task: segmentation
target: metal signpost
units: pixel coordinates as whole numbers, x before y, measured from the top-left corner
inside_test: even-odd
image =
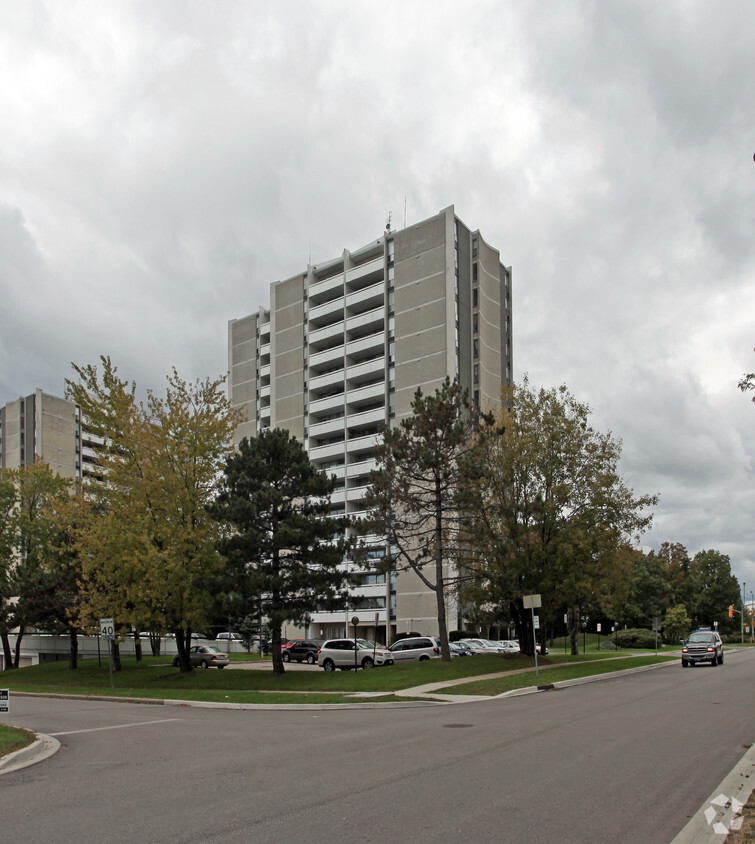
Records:
[[[660,616],[653,617],[652,628],[655,634],[655,655],[658,656],[658,633],[661,627],[661,622],[662,620]]]
[[[355,673],[358,669],[357,662],[358,655],[357,640],[357,629],[359,622],[358,616],[352,617],[351,622],[354,628],[354,665]]]
[[[113,674],[112,667],[112,643],[115,639],[114,618],[100,618],[100,637],[106,640],[109,645],[108,651],[109,657],[108,661],[111,685],[111,689],[114,690]]]
[[[539,629],[539,616],[535,616],[534,609],[542,607],[541,596],[540,594],[523,596],[523,607],[531,609],[532,623],[532,629],[536,674],[536,679],[539,679],[536,630]]]

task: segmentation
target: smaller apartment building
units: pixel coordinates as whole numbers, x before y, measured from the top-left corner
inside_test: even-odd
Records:
[[[40,459],[48,463],[54,473],[66,478],[77,480],[93,472],[97,443],[96,439],[82,430],[79,408],[75,403],[67,399],[54,396],[37,389],[34,393],[7,403],[0,410],[0,469],[25,467]]]
[[[427,220],[398,231],[387,230],[365,246],[312,266],[290,278],[270,285],[270,306],[228,323],[229,389],[232,404],[245,410],[247,419],[236,431],[236,441],[272,426],[284,428],[302,441],[314,465],[336,478],[331,512],[358,517],[365,512],[364,496],[375,461],[375,449],[380,425],[392,425],[411,412],[411,402],[418,387],[430,394],[448,377],[458,378],[477,404],[488,409],[499,405],[501,387],[512,382],[511,269],[501,264],[499,253],[457,217],[452,206]],[[388,578],[377,569],[359,572],[358,598],[338,613],[315,613],[304,635],[323,638],[354,632],[347,620],[356,615],[360,619],[359,636],[389,640],[399,631],[437,632],[435,597],[413,572],[400,572]],[[384,536],[367,536],[368,556],[378,562],[387,551]],[[458,607],[449,595],[449,626],[453,630],[459,619]]]

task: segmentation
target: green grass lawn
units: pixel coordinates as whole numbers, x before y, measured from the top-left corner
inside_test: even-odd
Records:
[[[20,749],[32,743],[35,739],[34,733],[24,729],[10,726],[4,724],[0,724],[0,757]]]
[[[537,676],[534,670],[524,673],[480,680],[443,689],[438,691],[445,694],[481,695],[487,696],[500,694],[520,688],[562,682],[566,680],[574,679],[670,661],[678,662],[678,657],[649,654],[625,657],[609,661],[593,659],[579,664],[569,664],[565,661],[553,662]]]
[[[397,693],[415,686],[530,668],[525,677],[534,676],[534,659],[520,655],[482,655],[457,659],[447,664],[437,660],[378,668],[366,671],[290,671],[276,677],[271,670],[198,669],[184,676],[172,665],[172,657],[146,657],[140,662],[128,657],[122,659],[123,671],[114,673],[112,690],[107,661],[81,660],[76,671],[69,670],[67,662],[48,663],[3,673],[3,684],[13,691],[133,697],[151,699],[177,699],[245,703],[315,702],[326,703],[354,700],[343,696],[354,692]],[[544,670],[549,665],[561,665],[560,672],[573,663],[586,661],[593,664],[593,673],[618,669],[626,663],[627,656],[614,652],[598,652],[574,657],[556,653],[538,660]],[[609,668],[595,665],[610,659]],[[451,690],[472,694],[465,687]],[[591,671],[575,665],[570,670]],[[522,685],[533,685],[530,680]]]

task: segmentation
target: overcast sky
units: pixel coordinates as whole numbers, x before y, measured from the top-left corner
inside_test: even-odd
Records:
[[[646,547],[680,541],[692,554],[709,547],[730,555],[734,573],[755,590],[755,405],[736,388],[742,373],[755,370],[755,3],[744,2],[448,2],[441,0],[290,2],[51,2],[2,3],[0,13],[0,405],[38,388],[60,395],[72,361],[84,365],[107,353],[139,387],[160,390],[172,365],[187,379],[219,375],[227,370],[227,321],[268,305],[269,283],[380,236],[390,211],[395,228],[427,218],[449,205],[513,267],[514,378],[549,387],[564,383],[593,409],[595,426],[624,440],[623,473],[637,494],[661,494]]]

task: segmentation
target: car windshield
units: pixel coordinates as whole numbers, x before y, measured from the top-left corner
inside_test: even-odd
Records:
[[[688,642],[695,642],[702,643],[711,642],[715,641],[715,637],[709,633],[694,633],[690,635]]]
[[[358,639],[357,642],[361,648],[366,648],[372,650],[377,648],[381,648],[382,646],[378,644],[377,645],[370,641],[362,639]]]
[[[207,646],[204,650],[204,652],[211,653],[221,653],[221,651],[215,647],[211,646]]]

